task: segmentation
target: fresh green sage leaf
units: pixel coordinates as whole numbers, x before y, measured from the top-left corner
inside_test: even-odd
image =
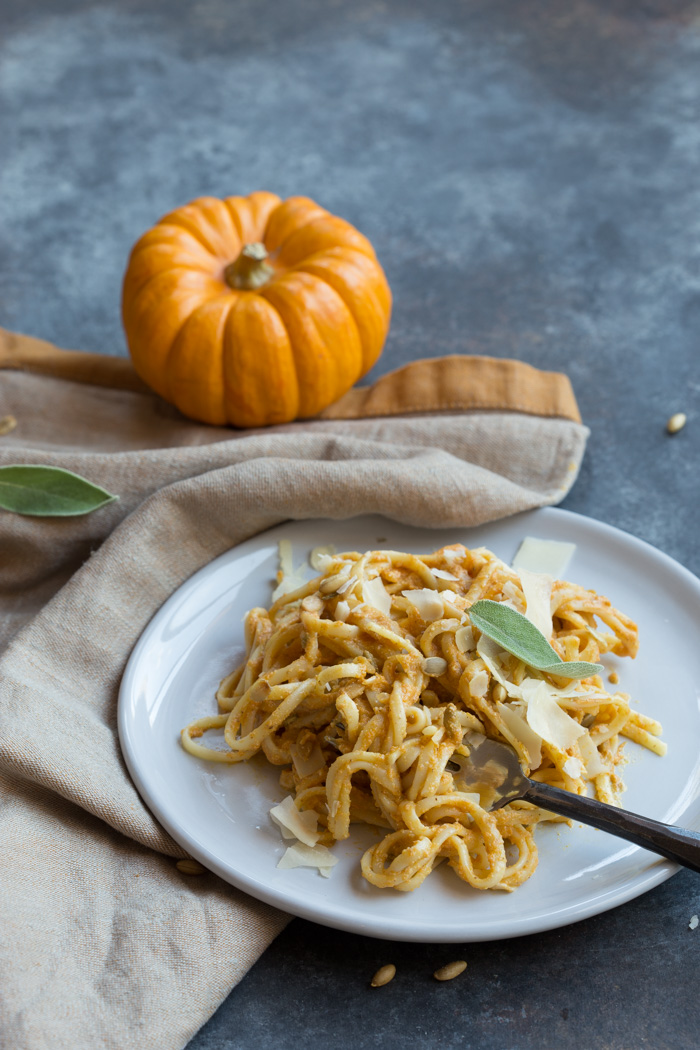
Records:
[[[469,610],[470,621],[480,631],[529,666],[541,671],[569,679],[587,678],[605,670],[601,665],[580,661],[563,662],[545,637],[524,615],[500,602],[484,599],[475,603]]]
[[[32,516],[76,516],[89,513],[119,498],[78,475],[65,469],[42,465],[12,465],[0,467],[0,508],[23,515]]]

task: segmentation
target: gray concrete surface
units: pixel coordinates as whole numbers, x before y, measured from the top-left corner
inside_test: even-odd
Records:
[[[120,282],[130,245],[159,215],[199,194],[247,193],[256,188],[310,195],[357,224],[374,242],[395,294],[395,315],[387,348],[374,376],[412,358],[458,352],[513,356],[570,374],[592,437],[580,479],[564,506],[619,526],[652,542],[700,574],[698,453],[700,449],[700,6],[699,0],[249,0],[112,0],[3,0],[0,4],[0,324],[76,348],[125,353],[119,317]],[[462,1047],[477,1050],[604,1050],[690,1050],[698,1045],[697,961],[700,942],[686,925],[700,905],[698,878],[686,872],[645,897],[604,916],[539,937],[463,948],[385,944],[294,921],[191,1043],[192,1050],[282,1047]],[[462,953],[470,962],[467,980],[436,988],[428,976],[436,965]],[[380,994],[367,992],[366,979],[386,959],[401,963],[401,977]],[[670,440],[663,423],[677,409],[688,413],[688,428]]]

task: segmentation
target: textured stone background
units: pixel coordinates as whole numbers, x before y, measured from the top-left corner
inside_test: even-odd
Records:
[[[373,240],[395,293],[395,316],[387,349],[374,375],[416,357],[460,351],[519,357],[536,365],[569,372],[592,436],[583,471],[565,506],[645,537],[700,574],[698,453],[700,449],[700,6],[699,0],[346,0],[114,0],[2,0],[0,7],[0,324],[76,348],[125,353],[119,317],[120,282],[131,243],[161,214],[199,194],[247,193],[256,188],[310,195],[358,225]],[[695,1048],[699,1018],[696,972],[700,932],[689,933],[687,919],[700,908],[698,877],[685,872],[645,897],[605,916],[540,937],[464,948],[385,944],[294,921],[191,1044],[195,1050],[282,1047],[459,1047],[483,1050]],[[437,988],[428,976],[436,965],[463,954],[471,961],[466,979]],[[366,978],[386,959],[400,963],[401,977],[380,993],[367,993]],[[672,440],[663,432],[667,416],[680,409],[690,417],[686,430]]]

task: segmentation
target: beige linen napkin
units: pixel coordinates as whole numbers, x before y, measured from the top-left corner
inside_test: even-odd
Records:
[[[422,526],[469,526],[563,499],[576,477],[587,439],[567,377],[537,371],[519,362],[459,357],[416,362],[348,395],[316,420],[257,431],[235,431],[192,424],[145,389],[125,360],[55,350],[48,343],[0,331],[0,416],[13,415],[18,426],[0,439],[0,463],[49,463],[76,471],[119,495],[119,502],[74,520],[25,518],[0,512],[0,776],[3,782],[0,920],[0,1036],[12,1050],[88,1050],[150,1046],[166,1050],[183,1047],[288,920],[211,875],[188,879],[176,870],[174,859],[184,855],[146,809],[126,772],[116,733],[117,694],[125,662],[144,627],[165,599],[196,570],[230,547],[284,520],[375,513]]]

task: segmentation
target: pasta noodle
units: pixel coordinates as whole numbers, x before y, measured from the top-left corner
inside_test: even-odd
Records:
[[[478,889],[514,890],[533,874],[538,860],[533,832],[537,823],[561,819],[521,800],[489,813],[488,790],[469,789],[448,764],[454,756],[467,755],[472,732],[508,742],[516,749],[523,768],[535,779],[584,795],[590,788],[604,803],[619,804],[624,736],[661,755],[660,724],[631,710],[627,694],[607,691],[600,676],[574,682],[535,671],[488,640],[469,624],[469,607],[481,598],[505,603],[530,616],[543,580],[551,614],[551,643],[563,661],[596,661],[605,653],[634,657],[638,648],[637,627],[605,598],[572,583],[522,575],[487,550],[451,545],[424,557],[394,550],[318,556],[321,575],[279,596],[269,609],[253,608],[245,619],[246,660],[221,683],[217,696],[220,714],[197,719],[182,731],[182,744],[192,755],[218,763],[239,763],[262,751],[270,763],[281,767],[281,786],[293,792],[297,811],[317,817],[322,846],[347,838],[351,822],[365,822],[386,830],[384,837],[361,857],[362,873],[373,886],[413,891],[439,863],[446,862],[462,880]],[[541,696],[543,683],[546,703],[553,700],[569,734],[563,741],[558,730],[535,732],[535,696]],[[223,730],[227,751],[207,746],[201,738],[210,729]]]

